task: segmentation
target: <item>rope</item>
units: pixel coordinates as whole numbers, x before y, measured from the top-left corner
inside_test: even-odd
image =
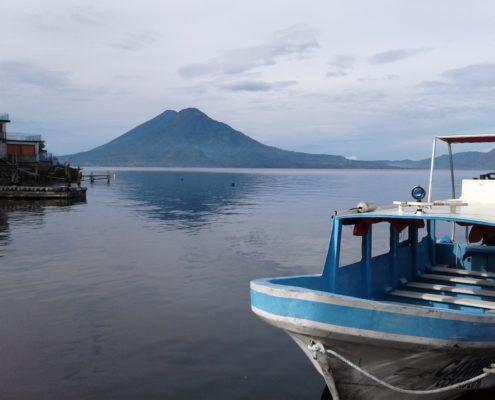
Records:
[[[378,384],[383,386],[389,389],[403,394],[426,395],[441,393],[459,388],[463,386],[471,384],[487,377],[491,374],[495,374],[495,364],[491,364],[490,368],[483,368],[483,373],[467,380],[443,387],[429,390],[413,390],[400,388],[392,385],[380,379],[363,369],[335,351],[325,348],[324,345],[318,342],[316,343],[313,342],[308,345],[308,349],[313,353],[313,357],[317,359],[317,353],[332,355],[344,363]]]

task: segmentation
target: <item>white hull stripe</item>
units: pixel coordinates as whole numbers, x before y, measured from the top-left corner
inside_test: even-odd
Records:
[[[394,342],[409,343],[411,344],[435,346],[452,346],[461,344],[458,341],[433,339],[405,335],[389,334],[369,330],[345,327],[298,318],[288,317],[284,317],[266,312],[253,306],[252,311],[259,316],[271,324],[276,326],[289,332],[295,332],[309,336],[315,339],[319,339],[326,333],[327,335],[332,333],[366,339],[366,338]],[[462,347],[473,347],[477,348],[486,346],[495,347],[495,341],[490,343],[484,342],[474,342],[462,343]]]

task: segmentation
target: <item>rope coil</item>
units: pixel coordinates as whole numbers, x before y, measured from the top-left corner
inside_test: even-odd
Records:
[[[441,393],[453,390],[474,383],[487,377],[492,374],[495,374],[495,363],[491,364],[489,368],[483,368],[483,373],[480,374],[470,379],[447,386],[435,389],[427,390],[416,390],[404,389],[390,384],[380,379],[363,369],[335,351],[328,349],[320,342],[312,342],[308,345],[308,349],[313,353],[313,357],[316,361],[318,354],[328,354],[333,356],[352,368],[359,372],[376,383],[390,390],[404,394],[423,395],[428,395]]]

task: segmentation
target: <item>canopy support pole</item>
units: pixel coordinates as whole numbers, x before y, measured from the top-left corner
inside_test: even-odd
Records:
[[[448,141],[449,161],[450,165],[451,183],[451,187],[452,199],[456,199],[455,188],[454,167],[452,148],[452,144]],[[451,238],[452,242],[455,240],[455,231],[456,227],[455,222],[452,222]]]
[[[432,193],[433,175],[435,163],[436,147],[436,136],[433,140],[433,143],[431,161],[430,171],[429,182],[428,196],[427,200],[429,204],[430,203],[432,199]]]
[[[452,148],[452,147],[451,143],[448,143],[449,157],[450,166],[451,180],[451,185],[452,199],[456,199],[455,186],[454,167]]]

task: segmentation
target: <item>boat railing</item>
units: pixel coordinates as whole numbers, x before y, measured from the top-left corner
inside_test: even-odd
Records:
[[[411,208],[415,209],[416,214],[420,214],[426,209],[433,209],[433,207],[444,206],[448,206],[451,213],[455,213],[457,208],[460,207],[468,206],[468,203],[458,199],[448,199],[444,200],[437,200],[430,202],[406,201],[394,201],[392,204],[398,206],[399,212],[401,213],[405,211],[406,209]]]

